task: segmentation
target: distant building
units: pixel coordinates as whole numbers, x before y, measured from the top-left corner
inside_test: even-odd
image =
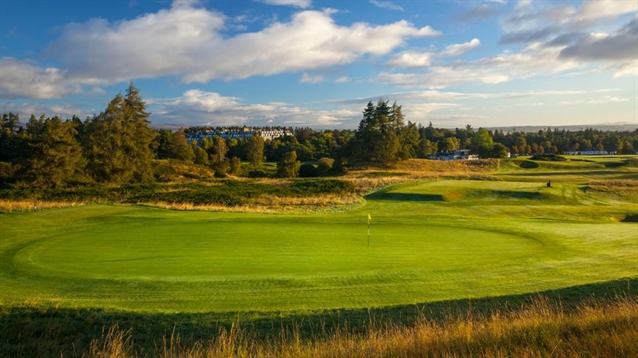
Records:
[[[264,138],[264,140],[270,140],[281,137],[294,135],[290,130],[280,127],[256,128],[244,126],[242,127],[219,127],[206,129],[187,133],[187,139],[189,142],[194,141],[200,141],[205,138],[220,137],[224,139],[231,139],[246,140],[250,138],[251,136],[256,134]]]
[[[430,155],[426,158],[434,160],[478,160],[479,156],[475,154],[470,154],[470,149],[461,149],[463,150],[458,150],[451,152],[439,152],[435,154]]]
[[[616,154],[616,151],[612,151],[593,149],[587,149],[585,150],[584,150],[565,151],[564,154],[569,155],[611,155]]]

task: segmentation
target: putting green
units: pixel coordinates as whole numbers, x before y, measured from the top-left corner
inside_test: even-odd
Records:
[[[636,206],[593,208],[579,204],[583,195],[565,197],[562,187],[545,189],[529,183],[507,183],[456,181],[414,183],[393,187],[369,197],[366,206],[349,212],[317,215],[275,215],[171,211],[139,206],[97,206],[1,215],[0,243],[0,298],[8,303],[38,300],[58,302],[63,305],[161,311],[268,312],[370,307],[532,292],[637,275],[638,231],[635,224],[591,219],[592,213],[610,215],[619,210],[635,210]],[[368,247],[367,213],[372,215],[370,242]],[[552,220],[528,213],[551,211]]]

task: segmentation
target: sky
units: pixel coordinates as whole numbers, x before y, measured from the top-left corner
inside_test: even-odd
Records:
[[[0,0],[0,113],[19,113],[24,123],[33,115],[87,118],[104,110],[110,100],[134,83],[147,103],[152,126],[268,126],[309,127],[317,129],[357,128],[367,102],[382,99],[402,105],[406,121],[445,128],[544,125],[550,126],[619,123],[638,124],[638,0],[548,1],[320,0]]]

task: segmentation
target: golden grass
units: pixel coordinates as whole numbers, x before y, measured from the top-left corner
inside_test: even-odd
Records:
[[[10,200],[0,199],[0,212],[8,213],[16,211],[32,211],[48,209],[81,206],[86,205],[89,203],[75,201],[71,202],[57,201],[52,201],[14,200]]]
[[[231,206],[216,204],[203,204],[181,203],[159,202],[141,202],[136,204],[141,205],[145,205],[174,210],[195,210],[206,211],[229,212],[270,213],[305,213],[314,212],[333,211],[352,207],[361,203],[361,196],[355,193],[351,194],[338,195],[334,194],[316,196],[300,197],[280,197],[272,195],[261,195],[255,198],[250,199],[248,204]]]
[[[611,191],[634,192],[638,192],[638,181],[634,180],[611,180],[605,181],[597,180],[593,180],[588,183],[588,189],[598,191]]]
[[[429,319],[423,315],[412,327],[389,323],[383,324],[371,322],[363,334],[352,333],[347,329],[339,329],[334,333],[312,339],[303,339],[297,330],[282,334],[277,339],[265,340],[255,339],[253,334],[236,324],[229,329],[221,329],[217,335],[209,340],[186,344],[174,335],[164,339],[158,353],[160,357],[378,357],[461,357],[470,356],[493,357],[574,357],[578,356],[599,357],[638,357],[638,301],[635,297],[621,296],[609,301],[589,300],[575,309],[566,309],[559,303],[540,296],[525,306],[516,310],[499,309],[487,314],[471,312],[459,315],[451,315],[440,321]],[[135,350],[130,331],[123,331],[115,327],[91,343],[91,350],[84,356],[93,357],[133,357],[139,355]]]

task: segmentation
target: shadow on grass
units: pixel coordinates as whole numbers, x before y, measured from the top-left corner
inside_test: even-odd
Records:
[[[380,201],[426,201],[430,202],[435,201],[444,201],[444,196],[436,194],[417,194],[397,193],[393,193],[384,193],[372,194],[366,197],[366,199]]]
[[[101,338],[111,326],[117,325],[122,329],[130,329],[137,350],[154,357],[155,349],[162,349],[162,338],[177,334],[183,343],[205,341],[218,335],[221,328],[228,329],[235,322],[258,339],[277,340],[297,332],[304,338],[319,338],[329,335],[337,329],[355,333],[363,332],[372,321],[378,328],[386,323],[410,325],[422,317],[435,320],[442,320],[451,316],[465,317],[471,313],[484,313],[515,310],[541,296],[549,299],[567,310],[575,308],[583,302],[594,297],[599,300],[612,299],[622,295],[638,296],[638,278],[627,278],[603,283],[591,284],[529,294],[515,295],[477,299],[465,299],[372,309],[336,310],[314,313],[308,312],[293,314],[275,312],[266,317],[258,313],[194,313],[156,314],[114,311],[99,309],[75,309],[37,306],[0,306],[0,357],[18,357],[77,356],[88,350],[91,340]]]

